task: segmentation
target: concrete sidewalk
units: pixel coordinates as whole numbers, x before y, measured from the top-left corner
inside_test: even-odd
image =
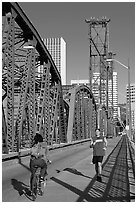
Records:
[[[94,166],[91,162],[91,157],[92,153],[86,158],[77,162],[72,168],[67,168],[60,172],[57,177],[52,177],[48,182],[46,187],[45,192],[43,197],[38,196],[36,201],[41,202],[63,202],[90,201],[97,202],[105,201],[103,202],[110,201],[127,201],[134,200],[135,195],[133,187],[132,192],[130,192],[130,186],[128,182],[127,165],[126,143],[126,139],[119,137],[117,137],[112,139],[108,139],[108,146],[105,158],[104,159],[102,177],[102,183],[96,181]],[[135,181],[133,177],[132,182],[132,188]],[[119,161],[119,163],[116,162]]]

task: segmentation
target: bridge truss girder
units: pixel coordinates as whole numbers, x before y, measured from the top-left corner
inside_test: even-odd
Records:
[[[3,2],[2,7],[2,67],[2,87],[3,95],[2,99],[3,111],[2,122],[3,120],[3,153],[8,153],[11,151],[19,151],[24,148],[31,147],[35,132],[41,133],[46,143],[52,144],[55,139],[57,142],[66,141],[66,132],[64,110],[64,104],[62,92],[61,77],[47,49],[35,28],[26,16],[17,3]],[[58,136],[55,132],[55,128],[58,129]],[[55,103],[51,103],[51,101],[55,101]]]
[[[65,96],[64,94],[64,100],[68,103],[69,107],[68,125],[67,132],[67,142],[70,142],[78,140],[90,138],[95,134],[96,124],[97,121],[96,120],[97,117],[96,112],[96,106],[95,101],[92,94],[90,90],[87,86],[83,85],[82,86],[78,86],[70,90],[69,91]]]

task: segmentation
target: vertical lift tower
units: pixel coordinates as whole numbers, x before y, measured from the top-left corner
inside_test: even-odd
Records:
[[[102,109],[103,106],[106,112],[108,111],[108,67],[106,63],[106,59],[108,58],[109,40],[109,30],[108,28],[110,20],[105,17],[102,17],[102,19],[96,19],[91,17],[91,18],[85,20],[88,25],[89,29],[88,33],[89,39],[89,49],[90,47],[89,57],[90,61],[89,62],[89,74],[90,88],[94,95],[98,108],[98,110]],[[102,127],[102,123],[100,119],[101,115],[99,110],[98,112],[99,114],[98,121],[98,127],[100,127],[101,131],[103,131],[105,123]],[[107,120],[103,122],[106,123],[106,132],[107,130]],[[114,75],[112,74],[111,78]],[[96,92],[99,90],[99,93]]]

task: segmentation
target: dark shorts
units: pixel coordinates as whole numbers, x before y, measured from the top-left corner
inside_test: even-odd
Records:
[[[47,164],[45,160],[41,158],[36,159],[32,158],[30,160],[30,169],[33,175],[34,174],[35,174],[37,168],[40,167],[46,176],[47,172]]]
[[[93,161],[93,164],[100,162],[102,163],[103,159],[103,156],[93,156],[92,163]]]

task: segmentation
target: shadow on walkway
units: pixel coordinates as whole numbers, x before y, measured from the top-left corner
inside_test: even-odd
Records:
[[[20,196],[25,195],[28,199],[32,200],[31,195],[31,193],[29,189],[29,186],[20,181],[19,181],[15,179],[11,179],[11,183],[13,187],[17,192],[18,190],[18,192]]]
[[[50,178],[55,182],[58,183],[73,192],[80,196],[78,197],[77,202],[91,201],[94,202],[113,202],[113,201],[117,202],[119,201],[124,202],[128,202],[132,199],[135,199],[135,194],[131,194],[129,186],[129,184],[131,185],[129,182],[128,173],[127,154],[126,137],[122,137],[118,144],[117,145],[108,157],[104,164],[103,165],[102,178],[102,182],[100,182],[96,181],[96,176],[94,176],[94,177],[84,191],[82,191],[73,186],[70,185],[54,177]],[[72,173],[82,176],[83,174],[75,169],[73,169],[67,168],[66,170]]]
[[[82,173],[76,169],[72,168],[66,168],[62,171],[67,171],[74,174],[82,176],[88,178],[92,179],[92,177],[87,176]]]

